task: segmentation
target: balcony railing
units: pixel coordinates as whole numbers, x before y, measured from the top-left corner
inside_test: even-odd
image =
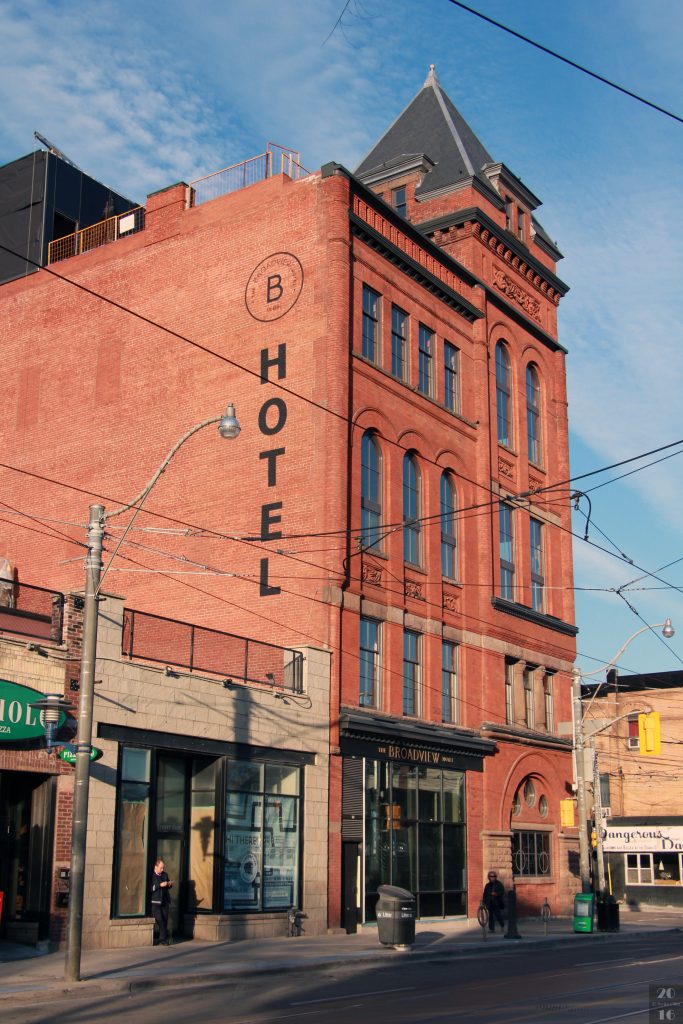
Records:
[[[122,652],[124,657],[141,659],[198,672],[207,672],[220,676],[227,682],[256,683],[296,693],[303,692],[303,656],[301,652],[260,641],[130,609],[124,609]]]
[[[63,618],[64,595],[54,591],[0,578],[0,631],[57,644],[61,643]]]
[[[300,164],[300,154],[296,151],[268,142],[266,152],[241,162],[192,181],[190,185],[194,191],[194,205],[196,206],[221,196],[241,189],[278,174],[283,173],[296,180],[306,177],[311,173]]]
[[[143,230],[145,225],[145,208],[140,206],[87,227],[49,243],[48,250],[48,265],[94,249]]]

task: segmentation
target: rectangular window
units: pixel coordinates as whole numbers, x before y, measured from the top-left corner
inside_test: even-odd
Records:
[[[554,705],[553,682],[553,673],[545,673],[543,679],[543,688],[545,719],[545,724],[546,730],[550,733],[554,732],[555,725],[554,720]]]
[[[513,228],[513,204],[512,200],[506,196],[505,201],[506,229],[511,232]]]
[[[379,363],[380,341],[380,296],[367,286],[363,284],[362,309],[362,355],[374,363]]]
[[[505,664],[505,702],[506,724],[514,724],[515,720],[514,701],[514,683],[516,667],[516,663],[510,659],[506,659]]]
[[[629,749],[639,751],[640,747],[639,728],[639,723],[638,714],[632,714],[627,718],[628,732],[627,745]]]
[[[514,830],[512,836],[512,866],[513,876],[536,877],[543,877],[551,874],[550,840],[550,833],[539,831],[528,831]]]
[[[611,806],[611,787],[610,774],[601,772],[599,776],[600,790],[600,802],[603,810]]]
[[[457,724],[458,720],[457,705],[458,694],[457,681],[457,658],[458,652],[456,644],[446,641],[442,641],[442,721],[446,723]]]
[[[224,897],[223,902],[225,911],[271,911],[284,910],[297,905],[299,897],[300,776],[298,767],[237,760],[231,758],[228,764],[228,787],[226,795]]]
[[[408,381],[406,354],[407,356],[408,326],[408,315],[397,307],[392,306],[391,356],[391,371],[393,376],[402,381]]]
[[[534,518],[530,518],[530,558],[531,580],[531,606],[533,610],[541,612],[544,610],[544,583],[543,560],[543,524]]]
[[[524,241],[525,235],[525,215],[524,210],[520,207],[518,207],[517,212],[517,231],[518,237],[520,241]]]
[[[380,648],[381,622],[361,616],[360,625],[360,675],[359,704],[363,707],[379,707],[380,659]]]
[[[514,578],[515,574],[514,551],[513,518],[513,510],[508,504],[501,502],[499,506],[499,545],[500,567],[500,596],[509,601],[514,601],[515,597]]]
[[[114,912],[117,917],[145,916],[146,910],[150,805],[150,773],[151,751],[128,747],[122,747],[121,755],[116,841],[116,875],[114,883]]]
[[[453,413],[460,413],[460,384],[459,361],[459,350],[448,341],[444,341],[444,406]]]
[[[420,323],[419,328],[418,357],[418,390],[423,394],[431,397],[433,393],[433,356],[434,332]]]
[[[216,822],[216,759],[212,757],[198,757],[193,760],[191,770],[191,804],[189,826],[188,875],[194,881],[188,897],[190,913],[197,910],[208,911],[214,909],[214,838]]]
[[[526,665],[523,670],[523,683],[525,707],[525,725],[530,729],[534,728],[535,722],[534,695],[534,690],[535,668]]]
[[[404,630],[403,675],[403,714],[411,716],[420,715],[420,688],[421,676],[420,669],[421,635],[411,630]]]
[[[627,885],[649,885],[653,884],[653,875],[652,854],[645,853],[643,854],[625,854],[626,864],[626,881]]]
[[[407,217],[407,193],[405,185],[392,190],[392,205],[396,211],[398,213],[403,217]]]

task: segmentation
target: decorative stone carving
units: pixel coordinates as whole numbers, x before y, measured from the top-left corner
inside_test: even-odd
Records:
[[[509,298],[518,304],[528,315],[538,322],[541,323],[541,303],[513,281],[508,275],[498,268],[493,268],[493,274],[494,284],[500,290]],[[525,272],[524,264],[520,271]]]
[[[382,585],[382,572],[380,568],[371,564],[364,563],[362,569],[362,580],[365,582],[376,585]]]
[[[499,475],[512,479],[514,478],[514,465],[510,462],[499,455],[498,466]]]
[[[414,599],[424,601],[425,599],[423,591],[423,585],[417,581],[411,580],[405,580],[405,596]]]
[[[448,610],[454,612],[458,610],[458,604],[457,595],[453,593],[445,592],[443,595],[443,607]]]

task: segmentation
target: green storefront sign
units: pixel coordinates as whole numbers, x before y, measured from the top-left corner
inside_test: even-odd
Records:
[[[0,743],[12,743],[44,738],[45,732],[41,711],[31,706],[35,702],[45,699],[45,693],[0,678]],[[62,726],[66,718],[65,712],[60,710],[58,728]]]

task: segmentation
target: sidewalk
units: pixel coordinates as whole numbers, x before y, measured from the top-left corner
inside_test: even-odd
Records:
[[[82,982],[69,984],[64,981],[64,952],[39,954],[36,950],[0,942],[0,1003],[11,1000],[42,1002],[68,992],[132,992],[172,984],[188,985],[222,981],[298,969],[323,969],[332,965],[387,962],[403,957],[431,960],[502,955],[532,948],[551,948],[568,942],[594,946],[606,942],[622,942],[659,933],[683,931],[683,913],[648,912],[622,914],[620,933],[574,934],[571,918],[553,918],[549,923],[547,936],[540,918],[522,918],[518,924],[519,940],[506,939],[502,933],[487,934],[485,940],[476,922],[464,920],[417,922],[415,944],[404,951],[380,946],[375,927],[362,927],[355,936],[339,932],[322,936],[262,939],[225,943],[182,941],[170,947],[141,947],[117,950],[85,950],[82,955]]]

